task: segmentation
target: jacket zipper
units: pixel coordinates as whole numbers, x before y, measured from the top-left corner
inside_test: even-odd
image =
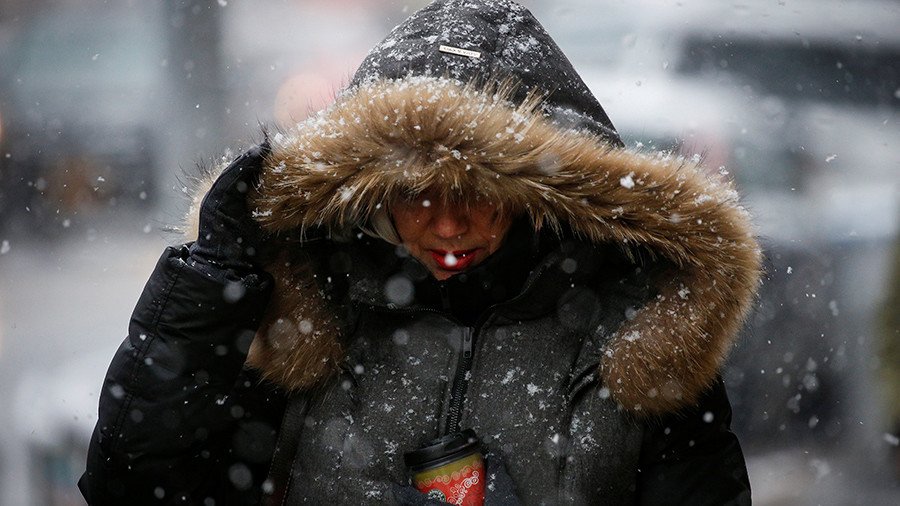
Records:
[[[460,422],[463,399],[467,384],[466,377],[471,369],[473,356],[475,329],[472,327],[462,326],[460,322],[451,316],[450,311],[441,311],[431,308],[402,308],[368,305],[369,310],[385,313],[398,314],[431,313],[440,315],[448,319],[463,329],[463,333],[460,353],[451,389],[450,407],[448,411],[448,420],[444,434],[450,434],[458,431]],[[442,290],[442,301],[446,305],[448,301]]]
[[[465,327],[463,331],[460,356],[451,391],[445,435],[458,432],[460,429],[462,406],[467,388],[468,376],[471,370],[473,359],[473,349],[475,333],[475,328],[469,327]]]
[[[507,301],[492,305],[485,310],[474,327],[462,326],[463,333],[459,360],[451,389],[447,420],[444,435],[452,434],[460,430],[462,410],[468,383],[468,378],[473,364],[475,340],[478,332],[490,319],[494,311],[498,308],[515,302],[522,298],[542,275],[547,266],[546,262],[538,266],[536,270],[520,291],[519,295]],[[386,312],[404,314],[408,314],[420,312],[440,314],[457,324],[461,323],[451,316],[449,309],[449,302],[446,291],[441,287],[441,298],[445,311],[440,311],[430,308],[417,308],[411,309],[391,307],[386,308],[372,305],[368,305],[369,309],[378,312]]]
[[[459,432],[462,414],[462,410],[470,374],[474,359],[474,345],[479,330],[488,323],[496,309],[505,305],[511,304],[522,298],[542,275],[547,266],[543,264],[538,266],[535,272],[520,291],[519,295],[510,300],[489,306],[483,313],[474,327],[464,327],[460,356],[452,388],[445,433],[447,435]],[[448,302],[442,289],[442,298],[447,307]]]

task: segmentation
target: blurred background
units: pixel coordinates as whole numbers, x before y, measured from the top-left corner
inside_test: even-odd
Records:
[[[900,248],[897,240],[900,204],[900,0],[758,0],[523,0],[567,53],[631,147],[705,159],[707,167],[732,177],[756,221],[766,252],[766,278],[757,304],[725,373],[734,409],[734,425],[747,454],[756,505],[900,504]],[[180,240],[162,231],[184,212],[185,176],[199,162],[214,162],[261,140],[260,125],[290,125],[330,102],[371,47],[407,16],[427,3],[423,0],[0,0],[0,428],[0,505],[83,505],[74,483],[81,473],[104,371],[126,331],[130,311],[163,246]]]

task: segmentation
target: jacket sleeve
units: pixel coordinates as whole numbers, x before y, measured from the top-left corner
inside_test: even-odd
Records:
[[[653,422],[645,434],[640,457],[638,495],[640,505],[686,504],[697,505],[751,505],[750,487],[745,460],[736,436],[730,429],[732,411],[721,377],[701,398],[697,405]]]
[[[272,287],[271,277],[262,271],[241,276],[213,276],[188,264],[186,247],[167,249],[150,277],[131,317],[128,336],[114,355],[100,395],[98,421],[90,443],[86,471],[79,484],[88,504],[203,504],[205,494],[221,485],[215,483],[224,477],[239,489],[253,480],[250,466],[236,463],[231,450],[242,431],[258,429],[267,432],[248,439],[274,438],[275,429],[267,425],[240,423],[247,417],[247,408],[234,399],[252,385],[242,368],[252,339],[268,301]]]

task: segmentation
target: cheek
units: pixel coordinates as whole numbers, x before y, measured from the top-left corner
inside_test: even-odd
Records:
[[[490,233],[489,240],[492,246],[492,250],[498,249],[505,237],[507,227],[493,227]]]
[[[427,219],[421,207],[411,208],[408,206],[399,206],[391,211],[394,224],[399,235],[403,242],[408,245],[415,242],[423,233]]]
[[[495,250],[502,241],[511,224],[511,220],[503,217],[496,218],[493,212],[482,214],[486,217],[478,222],[478,228],[483,239],[491,244],[491,249]]]

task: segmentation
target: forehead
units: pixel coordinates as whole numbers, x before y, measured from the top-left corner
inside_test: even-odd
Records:
[[[469,207],[483,207],[487,206],[496,207],[502,207],[501,203],[495,199],[478,192],[445,191],[435,188],[427,188],[420,190],[410,190],[400,195],[397,201],[403,203],[410,203],[432,205],[453,205]]]

